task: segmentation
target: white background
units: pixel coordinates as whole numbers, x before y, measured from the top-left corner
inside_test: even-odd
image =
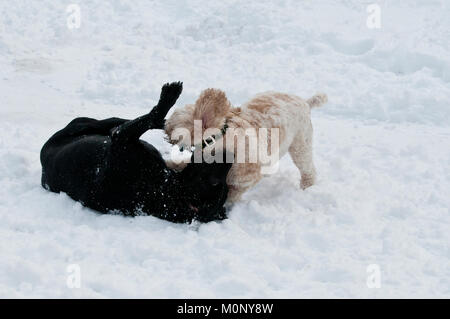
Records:
[[[0,1],[0,297],[370,297],[450,297],[450,167],[450,1],[434,0],[381,1],[381,30],[366,27],[368,1],[207,1],[80,1],[81,28],[67,29],[67,1],[16,1]],[[282,158],[279,172],[256,185],[229,213],[229,219],[219,223],[179,225],[148,217],[127,218],[94,213],[62,194],[48,193],[40,185],[39,150],[48,137],[76,116],[133,118],[148,112],[157,99],[163,82],[184,80],[184,91],[176,106],[192,103],[204,87],[223,88],[234,105],[239,105],[260,91],[275,90],[294,93],[306,98],[321,90],[329,95],[329,104],[313,111],[315,161],[319,175],[317,184],[304,192],[299,189],[300,174],[288,156]],[[381,271],[381,289],[369,289],[366,284],[368,265],[377,263]],[[81,288],[70,290],[66,284],[69,264],[79,264],[81,272]],[[144,136],[167,154],[169,149],[160,130]]]

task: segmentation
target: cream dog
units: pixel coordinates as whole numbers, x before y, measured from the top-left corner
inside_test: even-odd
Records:
[[[227,138],[234,140],[236,135],[243,134],[243,130],[264,128],[271,129],[278,129],[278,155],[280,159],[288,151],[301,174],[301,187],[304,189],[314,184],[316,173],[313,161],[312,141],[313,135],[313,130],[310,117],[311,108],[320,106],[327,102],[327,95],[320,93],[307,100],[294,95],[275,92],[267,92],[259,94],[240,107],[232,107],[224,92],[220,90],[211,88],[203,91],[195,103],[176,110],[166,122],[165,129],[171,143],[186,146],[183,141],[172,135],[176,129],[183,128],[190,132],[190,146],[198,145],[209,146],[214,139],[223,138],[222,145],[228,146]],[[263,164],[259,160],[255,162],[235,162],[232,167],[227,177],[227,183],[229,188],[228,201],[233,202],[239,200],[243,193],[258,182],[262,177],[261,169]],[[201,120],[203,131],[212,128],[217,128],[222,133],[199,141],[194,134],[194,120]],[[267,146],[270,154],[272,140],[268,134]],[[239,152],[235,144],[231,151],[235,154]],[[228,131],[233,131],[234,136],[229,136]],[[249,141],[245,140],[247,147]],[[249,153],[244,157],[248,159]]]

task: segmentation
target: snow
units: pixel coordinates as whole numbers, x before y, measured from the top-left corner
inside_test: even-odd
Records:
[[[189,298],[198,297],[340,297],[450,297],[450,42],[450,1],[441,0],[377,1],[381,9],[381,30],[366,27],[368,1],[206,1],[77,1],[82,13],[80,29],[67,28],[66,1],[1,1],[0,7],[0,297],[60,297],[64,298],[145,297]],[[227,220],[205,224],[177,225],[150,217],[125,218],[119,215],[99,215],[62,194],[47,193],[40,185],[39,150],[48,137],[76,116],[133,118],[146,112],[156,103],[163,82],[184,80],[184,91],[177,106],[192,102],[205,87],[221,87],[236,106],[260,91],[277,90],[299,94],[306,98],[321,90],[329,95],[329,104],[313,111],[315,161],[319,175],[317,184],[304,192],[299,189],[299,173],[288,156],[282,159],[279,172],[261,182],[233,207]],[[168,156],[171,150],[159,130],[144,136]],[[368,288],[369,265],[376,264],[381,272],[380,288]],[[68,288],[71,265],[79,265],[81,288]]]

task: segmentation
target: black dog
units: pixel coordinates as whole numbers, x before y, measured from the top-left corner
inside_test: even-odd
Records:
[[[151,215],[174,222],[189,222],[194,219],[204,222],[226,218],[224,205],[228,191],[225,180],[231,164],[225,163],[191,163],[180,173],[168,168],[158,150],[151,145],[139,139],[142,134],[151,129],[162,129],[164,125],[164,118],[169,110],[175,103],[182,91],[182,82],[163,85],[159,102],[150,113],[133,120],[114,118],[99,120],[87,118],[76,118],[63,129],[54,134],[44,145],[40,155],[42,167],[42,186],[53,192],[66,192],[70,197],[95,210],[105,213],[114,211],[133,216],[142,214]]]

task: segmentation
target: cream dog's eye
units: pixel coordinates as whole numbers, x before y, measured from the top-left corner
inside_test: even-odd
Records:
[[[184,152],[185,147],[182,145],[179,146],[179,151],[182,152]]]

